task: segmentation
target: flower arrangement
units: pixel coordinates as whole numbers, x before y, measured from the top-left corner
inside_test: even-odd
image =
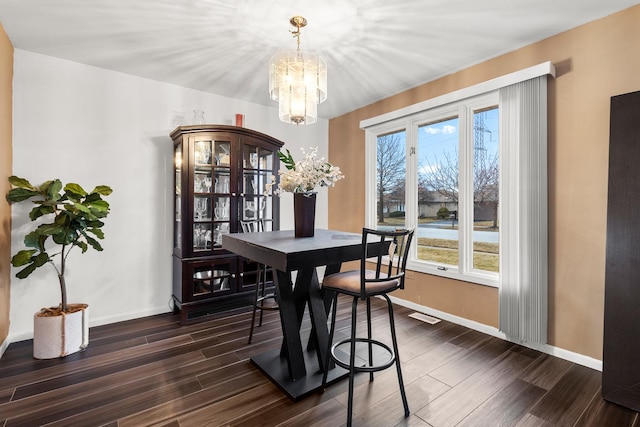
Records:
[[[301,149],[305,158],[296,162],[288,149],[285,154],[279,150],[278,155],[285,166],[287,170],[279,170],[280,181],[279,188],[276,193],[281,195],[281,192],[304,193],[311,193],[318,187],[332,187],[338,181],[344,177],[339,167],[333,165],[325,161],[325,158],[317,158],[317,147],[312,147],[308,153],[304,148]],[[267,191],[270,191],[275,182],[275,178],[273,175],[271,184],[267,184]]]

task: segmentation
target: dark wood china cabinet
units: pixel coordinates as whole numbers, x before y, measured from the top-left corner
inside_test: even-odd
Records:
[[[205,125],[178,126],[170,135],[174,144],[174,237],[173,260],[173,297],[176,309],[181,311],[181,321],[185,323],[214,312],[251,293],[254,288],[256,267],[254,263],[221,248],[222,234],[241,231],[239,220],[264,219],[267,231],[279,229],[279,201],[277,196],[265,191],[272,175],[277,176],[278,162],[277,152],[283,144],[279,140],[253,130],[235,126]]]

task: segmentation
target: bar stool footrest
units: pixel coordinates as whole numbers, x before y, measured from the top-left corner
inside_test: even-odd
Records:
[[[277,301],[273,298],[268,298],[264,297],[266,298],[261,298],[256,301],[255,305],[256,309],[261,310],[279,310],[279,306]]]
[[[392,366],[396,362],[396,357],[391,347],[379,341],[365,338],[355,338],[356,343],[365,343],[367,350],[370,343],[374,352],[374,359],[380,358],[380,353],[387,355],[388,360],[383,363],[370,365],[368,352],[360,354],[356,351],[356,361],[364,361],[364,365],[356,363],[354,367],[354,372],[376,372],[384,370]],[[349,371],[350,365],[349,361],[345,361],[340,359],[337,354],[339,353],[350,357],[350,353],[351,339],[345,339],[334,344],[331,348],[330,354],[333,361],[339,366]],[[343,346],[347,344],[346,349],[339,349],[340,346]]]

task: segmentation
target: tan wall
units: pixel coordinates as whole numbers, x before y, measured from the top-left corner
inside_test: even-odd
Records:
[[[10,301],[10,257],[11,235],[10,230],[11,210],[4,196],[9,188],[7,177],[11,175],[12,169],[12,88],[13,66],[13,47],[3,28],[0,23],[0,196],[0,321],[0,345],[7,338],[9,327]]]
[[[340,166],[348,177],[329,192],[329,227],[335,229],[358,232],[364,221],[364,132],[359,129],[359,121],[547,61],[553,61],[558,75],[549,84],[549,258],[549,344],[601,360],[602,349],[609,125],[610,96],[640,90],[640,4],[624,11],[574,29],[415,88],[331,120],[329,126],[330,161]],[[399,297],[492,326],[497,326],[498,292],[493,288],[463,283],[418,273],[408,280],[407,289]]]

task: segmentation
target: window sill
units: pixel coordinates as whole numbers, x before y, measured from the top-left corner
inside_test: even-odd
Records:
[[[432,265],[421,262],[409,261],[407,265],[407,270],[433,275],[455,280],[467,282],[490,287],[499,288],[499,278],[497,273],[492,273],[464,274],[460,273],[456,267],[450,267],[445,270],[439,269],[437,265]]]

